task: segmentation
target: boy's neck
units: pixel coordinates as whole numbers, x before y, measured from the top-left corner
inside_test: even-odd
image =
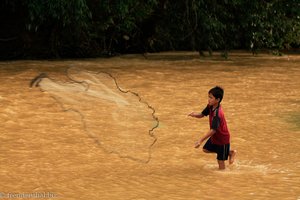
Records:
[[[215,110],[218,106],[219,108],[220,104],[216,104],[214,105],[213,106],[213,110]]]

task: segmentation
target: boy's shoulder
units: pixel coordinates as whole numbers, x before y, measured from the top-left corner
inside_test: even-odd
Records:
[[[222,106],[220,105],[216,110],[216,114],[218,114],[218,116],[224,116],[224,112]]]

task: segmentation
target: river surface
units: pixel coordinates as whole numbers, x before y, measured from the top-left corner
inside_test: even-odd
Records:
[[[235,199],[239,200],[254,199],[264,200],[269,199],[300,200],[300,55],[287,55],[279,57],[263,54],[255,56],[245,53],[232,53],[226,61],[218,55],[199,59],[198,54],[191,52],[167,52],[158,54],[149,54],[147,59],[139,55],[130,55],[104,59],[69,60],[55,61],[0,61],[0,122],[0,198],[5,199],[33,193],[47,193],[43,199],[128,200],[186,200],[209,199]],[[84,107],[90,120],[95,119],[91,125],[84,126],[83,121],[77,113],[66,111],[49,92],[43,91],[38,87],[29,88],[30,81],[43,71],[53,79],[62,82],[67,79],[65,71],[71,67],[92,72],[104,71],[113,75],[121,88],[135,92],[155,110],[160,125],[151,132],[157,140],[152,146],[147,130],[139,136],[131,131],[124,132],[133,137],[119,136],[108,141],[109,146],[127,154],[112,153],[99,146],[86,130],[89,126],[98,132],[98,138],[101,142],[101,131],[113,130],[118,121],[112,122],[106,113],[111,113],[111,106],[96,106],[91,102],[82,101],[80,105]],[[201,111],[207,105],[207,91],[216,85],[220,85],[226,90],[222,104],[231,136],[231,147],[238,151],[235,163],[229,166],[223,171],[219,171],[215,155],[202,153],[201,149],[195,149],[194,144],[209,128],[207,118],[197,119],[186,116],[192,111]],[[137,118],[126,118],[131,113],[124,113],[128,126],[137,122]],[[133,148],[125,148],[136,142],[140,144],[137,151]],[[149,155],[149,159],[144,163],[145,153]],[[32,197],[26,199],[42,199]]]

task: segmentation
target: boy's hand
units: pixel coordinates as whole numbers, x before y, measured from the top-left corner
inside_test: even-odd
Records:
[[[192,112],[188,114],[188,116],[195,117],[199,115],[200,114],[196,112]]]
[[[196,142],[194,147],[197,148],[199,148],[200,147],[202,142],[200,141],[198,141]]]

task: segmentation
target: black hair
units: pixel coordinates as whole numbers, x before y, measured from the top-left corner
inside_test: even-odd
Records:
[[[219,98],[220,99],[219,104],[220,104],[223,98],[224,93],[224,89],[222,87],[218,86],[215,87],[211,89],[210,89],[208,93],[211,94],[217,99]]]

